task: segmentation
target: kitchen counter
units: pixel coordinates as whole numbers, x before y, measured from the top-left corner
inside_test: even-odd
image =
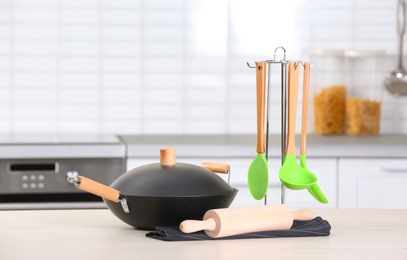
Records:
[[[315,213],[330,222],[332,227],[330,237],[284,238],[209,241],[165,242],[145,237],[146,231],[137,230],[121,222],[109,210],[100,210],[61,210],[39,211],[0,211],[0,259],[181,259],[280,259],[284,257],[303,259],[353,259],[357,258],[370,259],[407,259],[407,210],[360,210],[316,209]]]
[[[177,155],[185,157],[208,155],[216,157],[251,157],[255,154],[256,142],[256,136],[252,135],[123,135],[122,140],[127,144],[127,153],[128,157],[157,157],[160,148],[171,146],[177,149]],[[318,157],[381,157],[396,158],[407,157],[407,135],[388,135],[366,136],[331,135],[327,136],[315,135],[309,135],[307,138],[307,155]],[[281,137],[278,135],[270,135],[269,140],[269,156],[274,157],[281,157]],[[299,151],[300,136],[296,136],[297,151]]]
[[[124,144],[122,144],[120,139],[114,135],[70,134],[52,135],[42,134],[34,135],[12,134],[6,135],[0,135],[0,159],[22,159],[43,158],[47,159],[52,158],[107,158],[111,157],[118,158],[124,158],[126,153]]]

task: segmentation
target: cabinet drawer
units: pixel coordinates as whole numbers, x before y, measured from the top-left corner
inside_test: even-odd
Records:
[[[340,159],[339,166],[339,208],[365,208],[398,209],[407,209],[407,159]]]

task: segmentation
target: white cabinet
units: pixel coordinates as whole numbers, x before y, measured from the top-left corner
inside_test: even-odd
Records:
[[[317,201],[309,194],[307,190],[293,190],[285,189],[285,203],[293,208],[318,207],[326,207],[333,208],[337,207],[337,187],[336,183],[337,175],[337,159],[333,158],[313,158],[309,157],[307,161],[308,168],[317,176],[319,180],[318,184],[329,200],[329,204],[323,204]],[[249,190],[247,182],[247,175],[248,169],[253,159],[245,157],[241,158],[212,158],[208,157],[202,158],[187,158],[177,157],[177,161],[199,165],[205,161],[223,163],[228,163],[231,167],[230,185],[238,189],[239,191],[231,207],[237,207],[262,205],[266,202],[263,200],[257,200],[252,197]],[[269,158],[269,186],[267,196],[267,204],[277,204],[281,203],[281,184],[279,180],[278,173],[281,166],[281,158]],[[138,166],[150,163],[159,163],[159,158],[129,158],[127,161],[127,169],[129,170]],[[222,174],[217,174],[227,182],[229,176]]]
[[[380,208],[407,209],[407,159],[366,159],[356,158],[354,159],[340,159],[339,162],[338,182],[339,192],[339,208]]]

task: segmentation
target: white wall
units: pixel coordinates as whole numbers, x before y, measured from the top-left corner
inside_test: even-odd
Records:
[[[316,64],[313,69],[311,93],[325,86],[340,83],[347,84],[350,95],[382,100],[382,133],[407,133],[407,103],[404,97],[397,101],[383,90],[382,83],[385,72],[396,67],[396,0],[348,0],[338,1],[308,0],[286,1],[254,0],[63,0],[0,0],[0,133],[128,133],[135,134],[168,133],[255,133],[255,73],[245,63],[272,58],[274,49],[282,45],[287,49],[287,59],[309,59],[306,49],[355,49],[386,50],[386,57],[350,59],[332,57],[311,57]],[[279,66],[273,67],[271,97],[271,132],[280,133],[280,117]],[[311,114],[310,132],[313,131]]]

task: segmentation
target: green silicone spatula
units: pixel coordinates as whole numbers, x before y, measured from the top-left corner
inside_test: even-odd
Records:
[[[256,91],[257,113],[257,155],[251,164],[248,170],[248,184],[250,192],[255,199],[259,200],[263,198],[267,192],[268,184],[268,163],[265,154],[264,132],[265,120],[265,107],[266,85],[266,62],[256,62]]]
[[[306,189],[318,181],[315,175],[298,165],[296,158],[295,141],[295,133],[296,115],[298,92],[298,84],[300,67],[299,63],[289,62],[288,71],[288,138],[286,154],[283,164],[279,172],[279,177],[284,186],[290,189],[297,190]]]
[[[303,88],[302,116],[301,138],[300,149],[300,166],[307,170],[306,161],[306,139],[307,135],[308,115],[308,103],[309,95],[310,73],[310,63],[306,62],[304,65]],[[316,182],[309,187],[307,189],[311,195],[321,203],[329,203],[326,197]]]

